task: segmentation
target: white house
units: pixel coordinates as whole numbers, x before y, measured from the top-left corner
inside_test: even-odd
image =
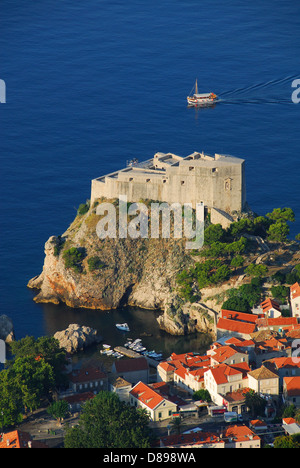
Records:
[[[172,417],[172,414],[177,412],[177,405],[165,398],[152,388],[148,385],[140,381],[135,385],[129,393],[130,397],[130,403],[132,406],[144,408],[149,414],[152,421],[157,421],[167,419]]]
[[[292,316],[295,317],[300,318],[300,286],[298,282],[297,282],[291,286],[290,289],[290,300],[292,312]]]
[[[209,392],[213,401],[218,405],[223,405],[223,398],[227,393],[235,391],[244,388],[248,386],[248,380],[247,373],[250,369],[247,363],[243,362],[238,364],[234,366],[232,365],[222,364],[211,368],[204,373],[204,379],[205,387]]]

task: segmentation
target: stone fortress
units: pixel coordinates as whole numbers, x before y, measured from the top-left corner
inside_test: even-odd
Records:
[[[233,156],[216,154],[212,156],[201,153],[195,152],[188,156],[183,157],[170,153],[165,154],[158,152],[150,159],[139,163],[135,160],[131,161],[125,168],[104,176],[92,180],[91,195],[91,205],[97,199],[103,198],[110,199],[117,198],[121,195],[126,195],[129,202],[136,202],[146,199],[170,203],[191,203],[193,207],[202,202],[211,214],[211,223],[220,223],[225,229],[233,220],[232,215],[242,212],[246,204],[245,165],[245,160]]]

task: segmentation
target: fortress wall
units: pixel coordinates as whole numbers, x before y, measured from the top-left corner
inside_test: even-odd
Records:
[[[127,168],[120,171],[92,181],[91,202],[93,203],[96,198],[116,198],[120,195],[126,195],[129,202],[137,202],[143,199],[148,199],[171,203],[191,203],[194,208],[197,202],[202,202],[209,208],[216,208],[229,213],[242,210],[246,201],[246,193],[244,175],[244,161],[237,158],[220,156],[203,158],[199,156],[194,159],[190,157],[183,159],[170,154],[163,158],[163,164],[168,160],[176,161],[171,165],[166,163],[165,170],[154,170],[149,166],[145,167]]]

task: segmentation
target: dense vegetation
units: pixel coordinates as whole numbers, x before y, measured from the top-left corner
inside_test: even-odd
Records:
[[[0,372],[0,424],[2,428],[17,424],[22,421],[23,415],[36,409],[44,402],[49,403],[56,387],[65,383],[65,377],[63,373],[63,368],[65,361],[65,353],[60,349],[57,341],[53,338],[43,337],[36,339],[33,337],[27,337],[11,343],[11,351],[13,355],[13,359],[7,362],[6,368]]]
[[[271,242],[285,242],[289,233],[289,227],[288,222],[293,222],[295,218],[291,208],[277,208],[265,216],[259,216],[252,218],[244,218],[232,223],[228,229],[223,229],[220,224],[210,225],[204,231],[204,247],[199,251],[193,251],[194,256],[199,256],[199,261],[181,271],[177,277],[178,292],[183,299],[192,303],[198,301],[201,297],[201,289],[209,286],[213,286],[224,282],[239,271],[244,273],[252,278],[261,278],[266,276],[268,269],[266,265],[250,263],[245,267],[245,263],[249,262],[249,253],[253,251],[253,242],[251,242],[253,236],[258,236]],[[251,281],[251,285],[246,285],[235,292],[231,291],[230,296],[223,307],[240,311],[249,311],[260,300],[261,292],[261,285],[259,281],[255,282]],[[282,276],[281,281],[279,276],[273,280],[282,282],[287,281],[289,285],[298,280],[300,276],[300,269],[295,268],[295,272]],[[278,287],[273,291],[277,299],[285,299],[287,295],[287,289],[283,287]]]
[[[149,417],[145,410],[132,407],[121,401],[115,393],[103,391],[90,400],[86,402],[81,413],[78,425],[67,430],[65,438],[65,448],[146,448],[150,447],[150,443],[151,431],[149,425]]]

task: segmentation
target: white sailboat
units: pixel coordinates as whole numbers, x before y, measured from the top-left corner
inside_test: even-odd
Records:
[[[187,96],[187,101],[190,106],[203,106],[210,105],[214,104],[217,100],[217,95],[213,93],[205,93],[199,94],[198,89],[198,87],[197,78],[196,81],[192,91],[194,91],[194,94]]]

